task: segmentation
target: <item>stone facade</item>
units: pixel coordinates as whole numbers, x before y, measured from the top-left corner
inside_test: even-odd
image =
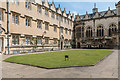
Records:
[[[74,47],[79,48],[117,48],[119,45],[119,31],[120,25],[119,21],[120,21],[119,17],[120,13],[119,14],[120,10],[120,3],[119,1],[117,5],[116,3],[116,9],[112,10],[109,7],[107,11],[99,12],[98,13],[98,8],[96,8],[96,3],[95,6],[93,9],[93,13],[89,14],[88,13],[87,11],[85,15],[77,15],[75,16],[74,33],[74,37],[75,35],[74,39],[76,46]]]
[[[69,45],[70,47],[70,43],[72,40],[73,28],[73,24],[74,18],[72,14],[71,15],[70,10],[68,14],[67,15],[65,8],[64,11],[61,11],[61,9],[60,4],[58,8],[55,7],[54,0],[50,5],[47,0],[41,1],[43,0],[37,0],[33,1],[25,0],[24,2],[20,2],[20,0],[14,0],[13,2],[9,2],[9,34],[7,34],[7,11],[6,2],[2,2],[2,3],[0,6],[0,52],[7,54],[8,51],[6,50],[8,49],[7,44],[7,36],[9,35],[10,54],[13,54],[25,52],[31,52],[35,49],[34,48],[39,51],[40,50],[44,49],[43,48],[47,50],[54,49],[64,49],[67,44],[67,46]]]

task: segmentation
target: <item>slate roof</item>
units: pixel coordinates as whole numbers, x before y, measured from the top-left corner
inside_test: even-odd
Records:
[[[108,10],[106,11],[98,12],[99,16],[101,17],[105,17],[105,14],[107,14]],[[92,14],[88,14],[88,15],[90,19],[94,18],[94,17],[96,13],[90,13]],[[85,18],[86,14],[85,15],[81,15],[79,16],[80,20],[83,20]],[[113,12],[114,16],[115,15],[117,14],[116,9],[114,9],[109,11]]]

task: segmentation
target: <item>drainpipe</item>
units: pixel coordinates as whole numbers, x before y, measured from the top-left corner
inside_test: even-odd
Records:
[[[7,0],[7,4],[6,2],[7,6],[7,40],[8,52],[8,56],[10,54],[9,47],[9,0]]]
[[[94,40],[93,41],[95,42],[95,34],[96,36],[95,31],[95,19],[93,20],[94,26],[93,24],[94,28],[94,39],[93,37]],[[95,48],[95,44],[94,42],[94,46]]]
[[[61,19],[62,18],[58,18],[59,24],[59,50],[61,50],[61,21],[60,23]],[[59,14],[58,17],[60,17]]]

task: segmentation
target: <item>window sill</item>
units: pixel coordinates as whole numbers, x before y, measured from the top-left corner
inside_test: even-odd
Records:
[[[19,46],[19,44],[12,44],[12,46]]]

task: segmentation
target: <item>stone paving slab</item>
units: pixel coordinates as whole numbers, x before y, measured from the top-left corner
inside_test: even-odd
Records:
[[[54,69],[49,69],[51,70],[40,68],[29,66],[19,64],[4,62],[1,63],[3,64],[2,73],[3,74],[2,77],[5,78],[118,78],[118,50],[114,50],[114,52],[109,56],[101,62],[95,66],[89,67],[78,67],[70,68]],[[8,57],[10,56],[3,56],[3,60],[4,59]]]

